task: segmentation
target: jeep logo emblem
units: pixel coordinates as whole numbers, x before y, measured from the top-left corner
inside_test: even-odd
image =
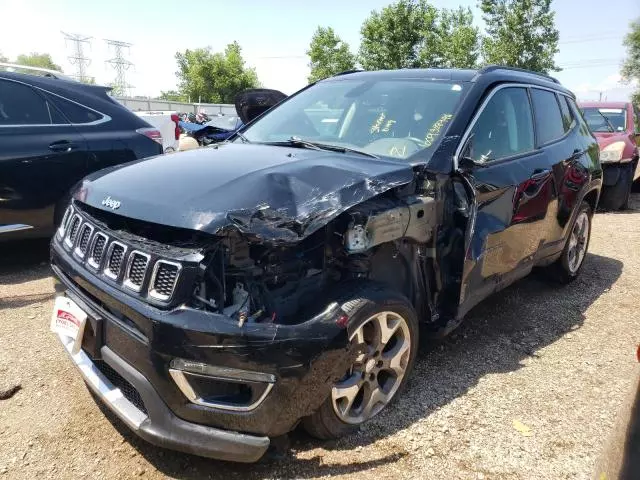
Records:
[[[112,209],[115,210],[119,208],[121,204],[121,202],[113,199],[109,196],[102,200],[102,205]]]

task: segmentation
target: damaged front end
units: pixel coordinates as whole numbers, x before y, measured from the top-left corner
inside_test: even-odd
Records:
[[[166,176],[156,176],[152,168],[137,197],[128,188],[146,162],[106,175],[88,179],[74,194],[74,199],[52,244],[52,266],[64,292],[88,313],[89,321],[82,346],[83,352],[109,372],[117,369],[114,357],[134,369],[150,383],[159,400],[184,422],[274,438],[290,431],[302,419],[316,411],[359,354],[360,345],[349,341],[349,310],[342,305],[349,286],[363,282],[380,283],[408,298],[428,331],[439,332],[448,326],[450,294],[456,289],[464,242],[451,246],[465,226],[451,226],[457,214],[441,199],[450,197],[450,177],[428,178],[422,167],[344,157],[329,163],[326,153],[306,152],[291,164],[264,167],[257,172],[228,172],[212,195],[227,212],[204,210],[205,195],[198,188],[180,189],[182,207],[167,202],[168,194],[144,218],[146,190],[171,191],[174,187]],[[153,417],[153,397],[138,401]],[[98,202],[109,189],[111,202]],[[254,191],[251,186],[263,186],[263,191]],[[366,165],[375,175],[363,171]]]

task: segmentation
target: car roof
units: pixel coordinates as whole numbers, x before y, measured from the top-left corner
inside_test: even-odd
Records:
[[[341,73],[321,81],[323,82],[338,81],[342,79],[354,79],[371,80],[375,79],[402,80],[412,79],[417,80],[446,80],[462,82],[478,82],[483,81],[489,83],[508,82],[532,84],[556,90],[574,97],[573,93],[561,85],[557,79],[544,74],[518,68],[495,65],[490,65],[478,70],[472,69],[452,69],[442,68],[385,70],[367,71],[354,70]]]
[[[62,91],[67,92],[80,90],[86,93],[109,90],[112,88],[98,85],[85,84],[71,79],[63,78],[57,78],[35,74],[12,72],[4,71],[0,70],[0,79],[7,79],[25,83],[56,93]]]
[[[607,108],[618,108],[623,109],[627,108],[628,102],[623,102],[617,101],[619,102],[607,101],[592,101],[590,102],[579,102],[579,106],[588,108],[592,107]]]

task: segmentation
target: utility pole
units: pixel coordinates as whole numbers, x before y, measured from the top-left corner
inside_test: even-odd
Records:
[[[90,44],[90,40],[92,37],[79,34],[74,34],[62,32],[66,44],[71,43],[72,49],[72,55],[68,57],[70,63],[76,67],[76,74],[73,76],[79,81],[85,83],[92,83],[92,78],[87,75],[87,68],[92,61],[87,57],[84,54],[83,48],[85,44]]]
[[[127,53],[132,44],[120,41],[104,39],[108,46],[114,48],[114,58],[105,61],[105,62],[115,69],[116,75],[115,81],[111,83],[113,95],[125,96],[129,96],[129,89],[133,87],[126,82],[126,72],[133,64],[124,57],[124,50],[127,49]]]

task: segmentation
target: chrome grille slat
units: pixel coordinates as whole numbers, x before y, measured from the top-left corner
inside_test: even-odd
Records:
[[[106,257],[106,266],[105,264],[104,274],[111,279],[117,279],[120,273],[123,261],[125,257],[127,249],[127,246],[117,241],[113,241],[110,245]]]
[[[64,238],[65,233],[69,223],[75,211],[70,204],[65,211],[64,215],[58,229],[57,233],[60,239]]]
[[[79,234],[77,236],[78,240],[77,245],[74,251],[74,254],[81,258],[85,257],[91,236],[93,234],[94,228],[92,225],[85,221],[78,230]]]
[[[83,219],[76,213],[72,218],[69,224],[69,228],[67,229],[67,233],[65,239],[65,244],[71,249],[74,245],[75,241],[77,237],[78,230]]]
[[[173,295],[182,267],[180,263],[163,260],[158,260],[155,264],[149,288],[149,295],[152,297],[162,301],[169,301]]]
[[[104,252],[109,238],[105,234],[101,232],[97,232],[91,245],[89,258],[87,263],[95,269],[99,269],[101,264]]]
[[[135,291],[140,291],[144,282],[148,265],[150,261],[150,255],[137,250],[131,252],[127,266],[125,278],[123,285]]]

